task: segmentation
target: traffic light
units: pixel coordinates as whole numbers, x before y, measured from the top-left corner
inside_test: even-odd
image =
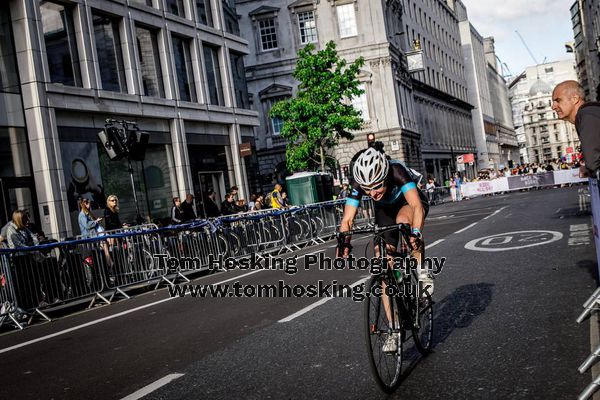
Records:
[[[372,147],[374,145],[375,141],[375,137],[374,133],[369,133],[367,136],[367,142],[369,147]]]

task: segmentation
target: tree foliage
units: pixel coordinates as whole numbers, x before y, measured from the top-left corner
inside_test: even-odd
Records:
[[[280,118],[283,122],[281,134],[287,141],[286,155],[288,171],[313,170],[319,167],[324,172],[327,161],[327,150],[337,145],[341,139],[354,139],[351,131],[361,129],[363,122],[360,112],[355,109],[350,102],[352,98],[361,95],[364,91],[359,88],[358,74],[365,60],[361,57],[349,65],[345,59],[338,56],[335,43],[331,41],[326,44],[325,49],[314,52],[315,46],[308,45],[298,52],[298,61],[293,77],[300,82],[296,97],[275,103],[270,112],[271,118]]]

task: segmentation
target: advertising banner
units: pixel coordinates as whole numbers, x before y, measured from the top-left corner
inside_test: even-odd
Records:
[[[509,190],[524,189],[524,188],[542,186],[553,185],[555,184],[553,172],[547,172],[544,173],[520,175],[508,177],[508,182]]]

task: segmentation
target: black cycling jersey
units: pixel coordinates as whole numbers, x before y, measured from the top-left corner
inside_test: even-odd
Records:
[[[422,202],[429,204],[427,198],[422,191],[418,189],[409,171],[401,162],[394,160],[389,160],[389,170],[385,182],[387,188],[386,192],[382,198],[374,203],[377,205],[386,206],[400,206],[397,210],[407,203],[404,194],[411,189],[417,189]],[[352,181],[351,186],[351,191],[345,204],[358,207],[362,198],[366,194],[356,181]]]
[[[378,226],[387,226],[395,224],[397,215],[401,208],[408,204],[404,195],[409,190],[416,189],[419,195],[424,211],[424,217],[428,216],[429,207],[429,203],[425,194],[417,188],[416,184],[407,168],[400,161],[390,160],[388,174],[385,180],[385,184],[387,188],[386,192],[380,200],[374,201],[375,221]],[[351,184],[351,191],[347,199],[345,204],[358,208],[360,205],[360,201],[365,194],[364,190],[354,180]],[[399,231],[393,230],[384,232],[383,237],[385,242],[394,246],[398,243],[399,237]]]

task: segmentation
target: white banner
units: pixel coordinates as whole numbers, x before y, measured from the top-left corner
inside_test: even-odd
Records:
[[[554,178],[555,184],[575,183],[588,181],[588,178],[579,178],[579,168],[574,169],[554,171]]]
[[[499,178],[493,180],[483,181],[464,183],[462,186],[462,190],[463,196],[470,197],[486,194],[490,194],[498,192],[508,191],[508,183],[507,178]]]

